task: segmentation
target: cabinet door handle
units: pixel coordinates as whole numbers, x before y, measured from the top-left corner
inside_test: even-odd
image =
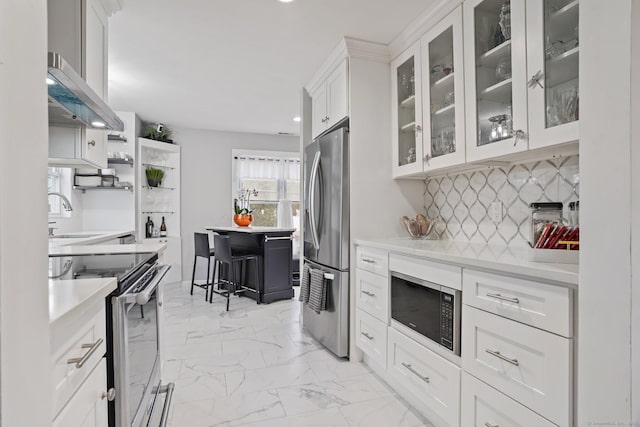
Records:
[[[114,388],[111,388],[107,391],[102,393],[101,398],[102,400],[106,399],[111,402],[112,401],[114,400],[116,396],[116,392]]]
[[[376,264],[376,262],[377,261],[373,260],[366,258],[362,258],[362,262],[370,264]]]
[[[542,80],[544,76],[543,72],[540,70],[534,74],[530,79],[528,82],[528,87],[532,89],[536,88],[538,85],[540,88],[544,88],[544,87],[540,81],[541,80]]]
[[[488,423],[490,422],[485,422],[485,427],[500,427],[500,426],[496,424],[495,425],[493,424]]]
[[[422,126],[418,125],[415,126],[415,131],[418,132],[422,132]]]
[[[425,382],[428,383],[430,382],[430,378],[429,377],[425,377],[423,376],[414,369],[411,364],[408,364],[403,362],[402,365],[404,367],[412,373],[421,379]]]
[[[525,132],[521,130],[517,130],[515,133],[514,146],[515,147],[518,143],[521,139],[522,140],[526,139],[526,134]]]
[[[323,123],[327,122],[326,121],[326,118],[322,118],[321,121]]]
[[[512,359],[507,357],[503,355],[498,351],[494,351],[492,350],[486,349],[486,352],[491,355],[509,363],[515,366],[519,366],[519,361],[516,359]]]
[[[365,292],[364,290],[360,292],[366,295],[371,297],[375,297],[375,293],[373,293],[366,291]]]
[[[487,293],[486,296],[492,298],[505,301],[510,302],[517,304],[519,304],[519,299],[514,297],[509,297],[503,296],[500,294]]]
[[[430,154],[426,154],[423,159],[426,164],[429,165],[430,165],[430,159],[432,158]]]
[[[329,116],[325,116],[325,120],[327,123],[330,119]]]
[[[86,143],[90,146],[96,147],[94,146],[96,146],[96,142],[95,140],[91,140]]]
[[[373,340],[374,338],[374,337],[365,332],[361,332],[361,336],[362,335],[369,340]]]
[[[68,359],[67,364],[75,364],[75,368],[82,368],[83,366],[103,342],[103,338],[99,338],[95,343],[89,344],[84,344],[80,347],[88,350],[82,357],[76,358]]]

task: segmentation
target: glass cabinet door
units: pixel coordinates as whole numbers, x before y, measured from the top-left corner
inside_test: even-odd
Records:
[[[464,130],[464,80],[462,26],[462,7],[460,6],[422,37],[421,44],[422,48],[423,98],[425,105],[423,111],[425,132],[423,139],[425,158],[424,171],[465,163]]]
[[[579,99],[579,33],[578,18],[579,4],[578,0],[534,0],[527,2],[528,60],[529,90],[530,140],[531,148],[535,148],[578,140]]]
[[[525,0],[469,0],[464,3],[465,22],[471,23],[465,34],[465,48],[467,108],[467,159],[473,161],[527,150],[526,46],[525,17]]]
[[[392,93],[393,127],[394,131],[393,138],[393,177],[399,177],[406,176],[422,172],[423,153],[422,142],[422,103],[420,77],[420,46],[419,41],[398,57],[392,64]]]

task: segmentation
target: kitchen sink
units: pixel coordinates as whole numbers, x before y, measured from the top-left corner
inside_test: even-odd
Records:
[[[100,236],[100,234],[60,234],[62,235],[57,235],[49,236],[50,239],[80,239],[93,237]]]

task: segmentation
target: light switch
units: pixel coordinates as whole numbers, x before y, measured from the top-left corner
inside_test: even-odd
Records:
[[[498,201],[494,201],[489,205],[488,214],[489,217],[491,221],[495,223],[499,223],[502,222],[503,218],[503,206],[502,202]]]

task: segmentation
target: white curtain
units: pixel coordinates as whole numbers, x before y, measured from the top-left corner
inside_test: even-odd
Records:
[[[237,176],[252,179],[280,179],[282,175],[281,166],[281,162],[275,159],[254,158],[248,157],[237,157]]]

